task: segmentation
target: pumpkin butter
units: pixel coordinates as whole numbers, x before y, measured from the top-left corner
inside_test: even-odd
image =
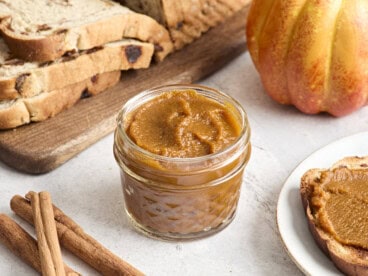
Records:
[[[314,184],[312,197],[311,206],[319,226],[329,233],[338,241],[343,244],[360,247],[368,250],[368,241],[367,237],[368,229],[368,170],[349,170],[345,168],[339,168],[332,171],[323,172],[320,179],[320,183],[326,183],[322,185]]]
[[[249,135],[250,131],[246,115],[240,105],[230,97],[213,89],[200,86],[169,86],[147,91],[129,101],[122,110],[118,119],[118,126],[115,133],[114,153],[121,170],[122,183],[126,210],[134,225],[148,235],[166,239],[189,239],[201,237],[217,232],[230,223],[234,217],[239,198],[243,172],[250,155]]]
[[[211,154],[219,151],[235,141],[241,131],[241,127],[231,110],[224,105],[199,94],[193,90],[187,90],[185,91],[173,91],[164,93],[156,98],[146,103],[137,110],[133,112],[128,120],[126,131],[128,135],[138,146],[155,154],[171,157],[196,157]]]

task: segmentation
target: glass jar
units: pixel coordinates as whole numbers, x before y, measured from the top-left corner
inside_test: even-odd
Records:
[[[130,99],[122,108],[117,119],[117,126],[115,131],[114,152],[115,158],[121,169],[121,179],[125,203],[125,210],[136,228],[149,236],[163,239],[174,240],[194,239],[214,234],[228,225],[234,218],[238,203],[242,181],[243,171],[250,157],[251,150],[250,141],[250,128],[245,111],[238,102],[226,94],[211,88],[197,85],[169,85],[145,91]],[[198,157],[184,158],[170,157],[154,154],[136,145],[126,133],[127,119],[131,113],[145,103],[166,92],[188,90],[193,90],[197,93],[221,104],[229,110],[239,122],[241,129],[240,134],[234,142],[219,152]]]

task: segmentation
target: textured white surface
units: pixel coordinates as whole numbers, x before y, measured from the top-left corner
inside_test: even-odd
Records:
[[[339,138],[359,132],[368,130],[368,108],[364,108],[351,115],[341,118],[334,118],[327,115],[309,116],[301,113],[292,107],[281,106],[271,100],[265,93],[249,56],[245,53],[202,83],[222,90],[230,94],[240,101],[247,111],[252,129],[252,156],[244,176],[244,181],[237,216],[230,226],[214,236],[201,240],[190,242],[164,242],[151,239],[136,233],[129,223],[123,210],[123,202],[118,169],[112,154],[113,136],[109,135],[56,170],[45,175],[37,176],[25,175],[8,168],[0,162],[0,211],[15,218],[19,222],[23,222],[13,215],[9,207],[9,201],[14,194],[24,194],[30,190],[49,190],[56,204],[83,227],[86,231],[115,253],[149,275],[302,275],[283,249],[278,233],[276,222],[276,206],[280,190],[287,177],[299,163],[317,149]],[[25,265],[2,246],[0,246],[0,275],[37,275],[32,269]],[[77,259],[63,250],[65,262],[85,275],[99,275]]]

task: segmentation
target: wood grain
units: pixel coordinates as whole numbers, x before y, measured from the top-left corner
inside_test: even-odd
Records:
[[[245,24],[248,5],[246,7],[222,24],[210,30],[193,43],[167,57],[163,62],[155,64],[148,69],[123,72],[121,80],[118,85],[99,95],[82,100],[76,105],[53,118],[40,123],[35,123],[12,130],[0,131],[0,160],[9,166],[21,171],[33,174],[45,173],[51,171],[114,130],[116,116],[121,107],[129,98],[146,89],[166,84],[193,83],[211,74],[246,50],[245,35]]]

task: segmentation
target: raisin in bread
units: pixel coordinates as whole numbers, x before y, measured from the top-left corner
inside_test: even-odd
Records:
[[[367,210],[368,204],[365,198],[367,197],[366,189],[368,185],[368,156],[366,157],[347,157],[337,162],[329,169],[311,169],[304,174],[301,180],[301,185],[300,189],[302,201],[306,214],[311,232],[318,245],[333,262],[337,268],[347,275],[368,275],[368,250],[358,244],[356,240],[349,234],[361,236],[366,239],[367,237],[367,217],[363,218],[363,222],[354,219],[354,212]],[[338,215],[339,226],[331,222],[332,215],[326,212],[326,208],[333,209],[339,208],[344,213]],[[348,194],[345,199],[334,203],[330,201],[332,196],[340,196]],[[347,229],[348,237],[344,237],[341,233],[341,222]],[[354,189],[348,187],[346,183],[352,180],[356,178],[357,182],[349,185],[353,185]],[[357,190],[354,188],[363,188],[359,184],[364,186],[363,191]]]
[[[172,40],[176,49],[180,49],[185,45],[197,38],[204,32],[220,23],[244,7],[252,1],[250,0],[166,0],[118,0],[119,2],[133,10],[150,16],[154,18],[169,30]]]
[[[132,39],[127,39],[106,44],[106,45],[87,50],[71,52],[52,62],[43,63],[33,62],[27,62],[13,57],[6,45],[0,37],[0,100],[24,97],[31,97],[43,92],[58,90],[75,83],[80,82],[102,73],[118,70],[123,70],[145,68],[149,67],[154,48],[153,44],[140,42]]]
[[[173,48],[169,34],[165,28],[149,16],[136,13],[110,0],[37,0],[33,1],[15,0],[0,0],[0,30],[6,42],[14,55],[19,58],[31,61],[48,61],[57,59],[69,51],[90,49],[107,43],[125,38],[131,38],[155,44],[155,56],[161,61]]]
[[[35,96],[28,98],[20,98],[13,100],[6,100],[0,101],[0,129],[8,129],[13,128],[33,122],[37,122],[42,121],[54,116],[72,106],[82,98],[98,94],[115,85],[120,79],[120,71],[114,71],[106,73],[100,74],[79,82],[72,84],[60,89],[48,92],[41,93]]]

